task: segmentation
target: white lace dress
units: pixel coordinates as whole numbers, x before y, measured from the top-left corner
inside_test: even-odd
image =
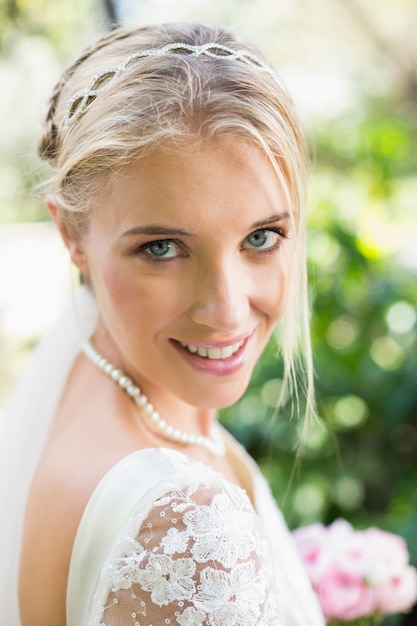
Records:
[[[258,472],[254,478],[255,512],[245,492],[227,482],[221,475],[177,452],[162,448],[142,450],[129,455],[110,470],[93,493],[79,526],[72,557],[68,590],[68,626],[157,626],[164,624],[175,626],[320,626],[323,622],[317,604],[293,546],[290,535],[262,477]]]

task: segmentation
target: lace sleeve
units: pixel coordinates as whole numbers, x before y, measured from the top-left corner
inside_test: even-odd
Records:
[[[99,626],[154,626],[164,624],[188,626],[279,626],[276,580],[271,567],[269,545],[263,533],[261,523],[244,492],[231,486],[221,488],[200,484],[185,489],[168,492],[154,502],[148,514],[139,524],[133,517],[129,522],[129,529],[105,565],[108,588]]]

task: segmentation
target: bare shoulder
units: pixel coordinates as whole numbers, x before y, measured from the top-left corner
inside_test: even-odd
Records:
[[[77,461],[71,462],[63,455],[58,455],[58,450],[48,450],[44,456],[33,483],[29,497],[24,531],[21,561],[19,592],[23,626],[30,624],[34,626],[65,625],[65,604],[66,584],[73,542],[88,496],[89,490],[93,489],[92,476],[86,474],[81,481],[77,466]]]
[[[110,468],[139,444],[130,437],[129,429],[124,427],[124,407],[113,406],[112,398],[106,396],[106,390],[94,389],[95,393],[87,395],[85,387],[75,384],[66,391],[55,421],[55,425],[32,485],[28,501],[24,532],[20,571],[19,591],[22,626],[65,626],[65,602],[69,568],[73,545],[79,524],[88,501],[97,485]]]

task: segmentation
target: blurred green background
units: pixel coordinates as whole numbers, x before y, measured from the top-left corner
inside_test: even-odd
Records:
[[[297,464],[295,458],[302,423],[287,410],[274,417],[274,408],[282,379],[273,341],[259,364],[247,394],[235,408],[222,412],[222,420],[259,462],[291,527],[317,521],[328,523],[341,515],[358,527],[375,525],[406,537],[413,564],[417,565],[417,128],[417,6],[414,0],[281,0],[148,0],[113,3],[96,0],[0,0],[0,340],[0,408],[4,406],[33,346],[60,309],[72,282],[68,260],[43,208],[42,193],[36,189],[45,174],[36,157],[36,144],[47,97],[63,65],[116,19],[127,26],[157,21],[196,20],[229,25],[261,47],[277,68],[294,99],[309,138],[312,166],[309,199],[309,263],[311,283],[312,323],[319,420],[311,425]],[[383,624],[410,626],[417,623],[417,614],[388,618]]]

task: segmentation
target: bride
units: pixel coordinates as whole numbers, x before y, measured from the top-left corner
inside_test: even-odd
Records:
[[[234,404],[244,393],[255,365],[278,322],[287,383],[294,382],[297,346],[302,345],[308,404],[312,405],[311,366],[306,299],[304,186],[306,165],[302,133],[280,79],[258,53],[224,29],[179,24],[112,32],[87,50],[64,73],[53,92],[39,153],[52,167],[51,190],[46,202],[84,284],[74,294],[67,312],[38,348],[12,404],[1,450],[1,527],[0,622],[6,626],[146,626],[165,624],[228,626],[319,626],[322,618],[284,522],[254,462],[216,421],[216,410]]]

